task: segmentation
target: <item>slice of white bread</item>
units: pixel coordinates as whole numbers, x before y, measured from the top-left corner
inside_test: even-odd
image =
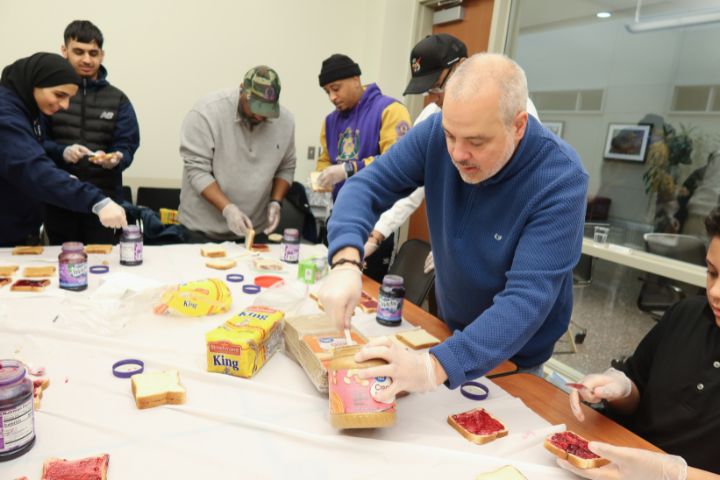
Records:
[[[254,229],[249,229],[246,231],[244,244],[245,248],[249,251],[252,250],[252,245],[253,247],[255,237],[255,233]]]
[[[186,400],[186,390],[180,383],[179,374],[177,370],[166,370],[168,371],[148,372],[131,376],[132,391],[135,398],[136,405],[138,409],[142,409],[154,407],[166,404],[183,404]]]
[[[464,437],[468,440],[478,445],[484,444],[507,435],[508,431],[504,424],[495,418],[482,408],[478,408],[469,411],[449,416],[448,423],[460,433]]]
[[[210,260],[206,262],[206,266],[210,268],[221,270],[225,270],[230,269],[236,266],[237,262],[235,260],[225,259],[216,259]]]
[[[85,246],[85,253],[90,254],[108,254],[112,252],[113,245],[109,244],[89,244]]]
[[[570,463],[578,468],[582,469],[597,468],[609,463],[609,460],[592,453],[588,448],[588,441],[582,437],[570,431],[566,431],[553,434],[547,437],[544,442],[544,446],[546,449],[560,458],[565,459]]]
[[[44,277],[49,277],[55,274],[56,268],[55,266],[29,266],[24,268],[23,275],[25,277],[33,278]]]
[[[70,460],[55,458],[46,459],[43,465],[42,480],[71,479],[96,480],[106,480],[109,461],[109,454],[103,454],[95,456],[74,460]]]
[[[476,477],[476,480],[527,480],[527,478],[519,471],[514,467],[510,465],[506,465],[496,470],[489,472],[483,473]]]
[[[206,245],[201,248],[201,255],[205,257],[215,258],[222,257],[226,257],[227,253],[225,248],[218,245]]]
[[[41,246],[15,246],[12,251],[12,255],[35,255],[42,254],[45,249]]]
[[[0,276],[12,276],[19,268],[19,266],[15,265],[10,265],[8,266],[0,266]]]
[[[422,328],[415,329],[396,334],[396,337],[403,343],[415,350],[417,350],[431,347],[441,343],[440,340],[435,337]]]

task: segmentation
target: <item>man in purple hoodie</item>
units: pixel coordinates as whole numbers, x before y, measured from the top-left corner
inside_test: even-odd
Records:
[[[319,82],[336,109],[326,117],[321,133],[322,152],[315,169],[322,172],[318,179],[318,186],[332,191],[334,201],[345,181],[359,171],[371,164],[375,157],[385,152],[407,132],[411,125],[409,113],[404,105],[395,99],[383,94],[375,83],[363,86],[360,80],[361,71],[359,65],[346,55],[335,54],[323,61]],[[387,271],[395,240],[390,236],[382,242],[377,254],[370,258],[365,274],[380,282]]]

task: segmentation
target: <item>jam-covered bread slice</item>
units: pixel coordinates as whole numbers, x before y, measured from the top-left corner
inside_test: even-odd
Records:
[[[508,432],[504,424],[495,418],[482,408],[478,408],[470,411],[448,416],[448,423],[467,439],[472,442],[478,444],[484,444],[501,437],[506,436]]]
[[[596,468],[609,463],[609,460],[601,457],[589,450],[588,445],[588,441],[582,437],[570,431],[566,431],[553,434],[546,438],[544,445],[545,448],[560,458],[566,459],[568,462],[581,469]]]

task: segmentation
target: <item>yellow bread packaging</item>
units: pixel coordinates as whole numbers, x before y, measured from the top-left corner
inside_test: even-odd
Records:
[[[206,334],[208,372],[213,372],[248,378],[254,375],[282,345],[283,320],[284,312],[269,307],[259,306],[250,306],[245,310]]]
[[[230,308],[232,301],[232,295],[225,282],[214,277],[206,280],[190,282],[174,286],[165,291],[159,304],[154,307],[154,313],[163,314],[171,310],[186,316],[203,316],[227,312]]]

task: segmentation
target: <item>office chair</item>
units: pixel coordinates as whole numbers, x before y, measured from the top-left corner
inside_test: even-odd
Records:
[[[165,208],[175,210],[179,209],[180,197],[180,188],[174,188],[142,187],[138,187],[137,192],[136,205],[146,207],[158,212],[161,208]]]
[[[405,294],[405,299],[420,307],[434,284],[435,275],[434,270],[429,273],[425,274],[423,270],[425,260],[431,249],[430,245],[426,242],[416,239],[412,239],[403,243],[389,268],[388,273],[403,276],[406,293]]]
[[[279,224],[275,231],[281,233],[287,228],[294,228],[298,229],[303,240],[310,243],[318,243],[317,226],[316,221],[309,204],[304,185],[298,182],[293,182],[282,203],[281,208],[281,216]]]
[[[636,304],[640,310],[649,314],[658,321],[667,309],[676,302],[686,297],[702,293],[703,289],[699,287],[653,274],[647,273],[643,279],[643,284]],[[646,252],[698,265],[705,266],[706,245],[702,239],[690,235],[655,233],[646,233],[644,237]]]

